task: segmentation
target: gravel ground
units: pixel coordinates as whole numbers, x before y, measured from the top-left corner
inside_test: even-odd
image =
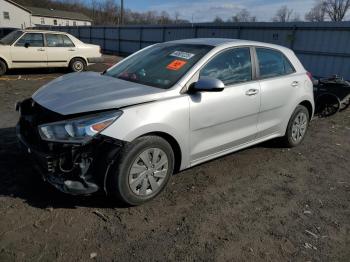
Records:
[[[327,119],[314,119],[303,145],[290,150],[282,148],[275,142],[265,143],[209,162],[174,175],[165,191],[155,200],[142,206],[130,208],[121,207],[101,195],[86,197],[71,197],[58,192],[40,180],[39,176],[33,171],[29,162],[17,148],[14,126],[19,116],[14,111],[15,102],[30,96],[40,86],[65,72],[61,70],[48,70],[44,73],[38,70],[10,71],[10,75],[0,78],[0,234],[0,261],[126,261],[276,261],[350,261],[350,110],[345,111]],[[100,65],[89,68],[101,72],[107,65]],[[111,63],[115,60],[109,56]]]

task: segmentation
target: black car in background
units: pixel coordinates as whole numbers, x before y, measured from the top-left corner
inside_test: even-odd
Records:
[[[5,27],[7,28],[1,27],[0,28],[0,39],[2,38],[13,31],[18,30],[17,28],[11,28]]]

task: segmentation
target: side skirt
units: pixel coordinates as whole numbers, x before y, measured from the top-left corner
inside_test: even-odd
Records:
[[[191,161],[189,167],[192,167],[197,165],[208,161],[225,155],[235,152],[254,145],[273,139],[278,137],[282,137],[280,133],[275,133],[270,135],[269,135],[238,146],[224,150],[221,151],[217,153],[209,155],[205,157]]]

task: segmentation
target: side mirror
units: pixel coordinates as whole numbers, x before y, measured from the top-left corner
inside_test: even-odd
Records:
[[[24,46],[26,48],[27,48],[31,45],[29,43],[25,43]]]
[[[223,91],[225,86],[223,82],[220,80],[215,78],[203,77],[196,81],[198,82],[192,84],[189,91],[193,93],[196,92],[219,92]]]

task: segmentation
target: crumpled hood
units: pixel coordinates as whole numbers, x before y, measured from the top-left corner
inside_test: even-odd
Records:
[[[166,91],[162,89],[143,85],[107,76],[94,72],[86,72],[82,73],[73,73],[62,76],[50,82],[42,87],[32,95],[33,100],[42,106],[52,111],[65,115],[94,111],[108,109],[118,108],[140,103],[152,101],[161,98]]]

